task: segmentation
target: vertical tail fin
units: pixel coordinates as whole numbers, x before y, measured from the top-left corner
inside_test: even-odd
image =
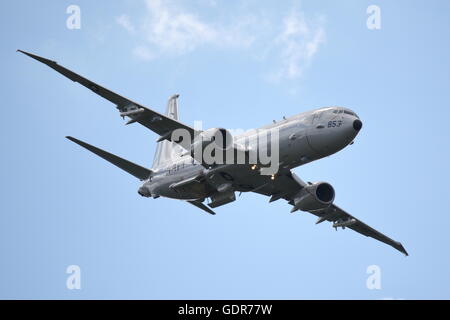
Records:
[[[176,158],[180,156],[183,150],[180,146],[173,142],[167,140],[163,140],[157,144],[157,148],[155,154],[152,168],[155,169],[162,168],[166,166]],[[175,94],[169,98],[166,110],[166,116],[173,119],[178,120],[178,101],[179,95]]]

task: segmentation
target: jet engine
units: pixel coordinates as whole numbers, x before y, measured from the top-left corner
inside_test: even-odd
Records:
[[[232,145],[233,141],[233,137],[229,131],[225,129],[221,128],[212,128],[202,132],[196,137],[195,137],[194,141],[192,145],[194,147],[201,145],[203,150],[207,145],[214,143],[217,148],[221,150],[226,150]]]
[[[225,151],[229,150],[233,145],[233,137],[229,131],[225,129],[221,128],[212,128],[202,132],[195,137],[190,149],[187,153],[194,157],[198,161],[202,163],[212,164],[217,163],[223,163],[224,155]]]
[[[294,198],[294,207],[292,210],[292,212],[299,210],[306,211],[312,211],[316,210],[325,209],[333,203],[335,196],[335,192],[333,187],[329,184],[325,182],[318,182],[305,186]]]

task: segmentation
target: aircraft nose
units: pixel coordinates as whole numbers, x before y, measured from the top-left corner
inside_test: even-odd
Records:
[[[354,119],[353,126],[354,130],[358,132],[361,130],[362,126],[362,122],[358,119],[356,119],[355,121]]]
[[[138,191],[139,195],[141,195],[143,197],[150,197],[151,195],[151,194],[147,187],[143,186],[141,187],[140,187]]]

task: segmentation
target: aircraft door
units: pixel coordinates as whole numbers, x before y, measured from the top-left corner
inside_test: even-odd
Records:
[[[312,151],[309,145],[307,136],[308,132],[308,129],[311,125],[311,118],[310,118],[296,124],[289,133],[288,140],[288,148],[284,150],[286,152],[281,152],[283,155],[281,160],[289,164],[293,167],[309,162],[309,160],[311,157]]]

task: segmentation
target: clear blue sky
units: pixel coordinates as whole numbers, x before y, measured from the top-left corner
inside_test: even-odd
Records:
[[[344,299],[377,299],[450,298],[450,211],[447,205],[449,187],[450,49],[450,1],[249,1],[236,2],[207,0],[147,2],[143,1],[1,1],[1,88],[3,119],[1,127],[0,298],[166,298],[196,299],[237,298],[297,299],[309,298]],[[335,232],[328,223],[316,226],[313,215],[289,213],[290,205],[281,201],[269,205],[266,197],[244,193],[235,203],[219,208],[214,218],[185,203],[166,199],[146,200],[136,194],[140,182],[63,138],[69,134],[146,166],[151,166],[157,135],[138,125],[125,127],[113,105],[35,61],[15,52],[19,47],[54,60],[107,87],[159,111],[164,111],[167,97],[180,92],[180,116],[186,124],[203,119],[205,127],[254,128],[285,116],[329,105],[343,105],[356,111],[365,124],[354,145],[330,157],[294,170],[306,181],[328,181],[336,188],[336,203],[367,223],[404,244],[411,256],[405,257],[392,248],[348,230]],[[80,265],[82,290],[67,290],[65,272],[68,265]],[[81,7],[81,30],[68,30],[66,8],[73,3]],[[366,8],[373,3],[381,8],[381,30],[368,30]],[[381,291],[366,288],[367,266],[378,265],[381,269]]]

